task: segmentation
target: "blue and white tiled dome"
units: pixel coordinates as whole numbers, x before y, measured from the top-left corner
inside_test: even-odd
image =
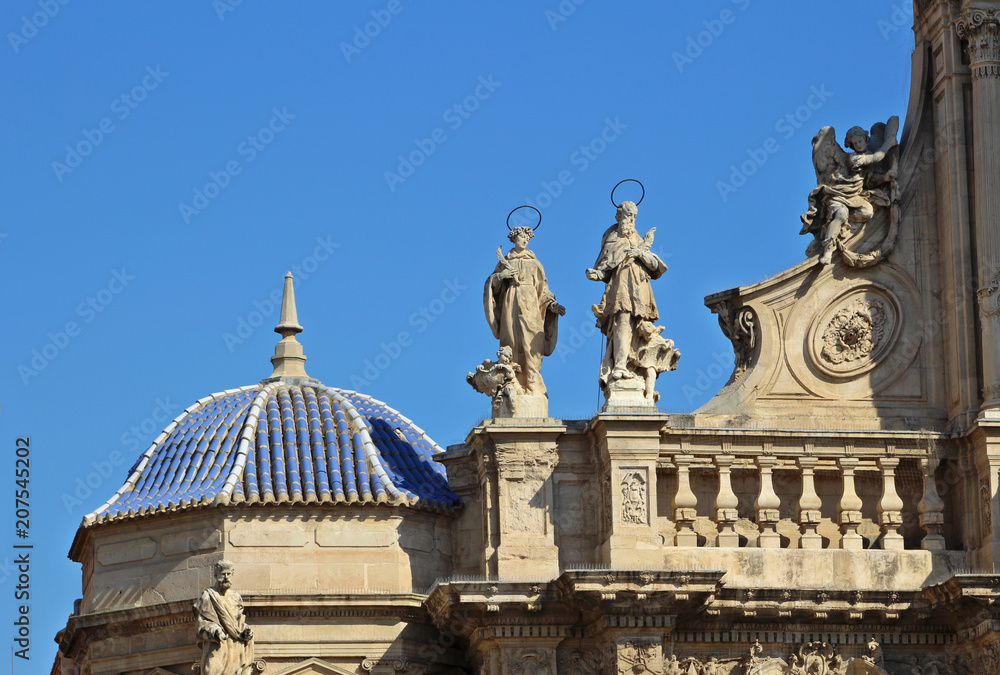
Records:
[[[327,387],[305,375],[303,355],[294,335],[298,332],[290,274],[286,280],[281,322],[276,330],[284,336],[275,352],[273,376],[260,384],[225,391],[203,398],[184,411],[159,436],[131,469],[126,482],[110,500],[84,519],[86,524],[208,504],[387,504],[449,510],[458,505],[458,498],[449,489],[443,467],[432,459],[441,449],[418,426],[386,404],[354,391]]]

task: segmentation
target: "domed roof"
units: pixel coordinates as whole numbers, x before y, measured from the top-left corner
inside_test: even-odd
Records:
[[[414,423],[384,403],[357,392],[325,386],[305,374],[302,350],[294,335],[303,329],[297,323],[291,274],[286,275],[281,317],[276,331],[284,335],[272,359],[274,374],[259,384],[209,395],[183,411],[156,439],[131,469],[127,480],[112,498],[84,519],[84,525],[209,504],[387,504],[447,509],[458,506],[458,498],[449,490],[443,467],[432,459],[442,449]]]

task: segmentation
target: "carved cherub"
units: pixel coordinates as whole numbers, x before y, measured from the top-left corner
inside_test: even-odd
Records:
[[[885,258],[895,244],[899,197],[897,181],[899,151],[896,139],[899,119],[893,115],[886,124],[878,123],[873,126],[870,134],[861,127],[854,127],[847,132],[845,144],[852,152],[845,152],[837,142],[833,127],[823,127],[813,139],[813,161],[817,178],[817,187],[809,194],[809,209],[801,217],[803,225],[800,234],[812,233],[816,238],[807,251],[807,256],[820,252],[819,263],[831,264],[834,250],[840,248],[845,263],[853,267],[867,267]],[[888,209],[889,231],[878,249],[865,253],[857,253],[847,249],[842,242],[874,218],[876,206]]]
[[[475,390],[490,396],[493,400],[493,410],[495,416],[504,405],[512,409],[515,397],[523,393],[517,378],[521,369],[519,364],[513,362],[512,349],[508,346],[502,346],[497,353],[497,361],[486,359],[476,369],[476,373],[467,373],[467,381]]]
[[[674,342],[661,336],[664,327],[655,325],[646,319],[637,324],[637,346],[635,350],[629,357],[629,365],[645,378],[645,384],[644,395],[647,401],[652,404],[658,400],[659,394],[655,390],[655,384],[658,374],[676,369],[681,353],[674,348]]]

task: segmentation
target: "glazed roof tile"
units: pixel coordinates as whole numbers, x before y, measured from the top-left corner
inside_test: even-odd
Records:
[[[444,470],[431,456],[442,450],[420,428],[386,404],[356,392],[312,384],[294,385],[282,380],[212,394],[188,408],[166,428],[132,468],[125,483],[111,499],[83,520],[86,524],[203,504],[236,502],[274,504],[326,503],[335,504],[388,504],[448,509],[458,506],[458,498],[449,490]]]

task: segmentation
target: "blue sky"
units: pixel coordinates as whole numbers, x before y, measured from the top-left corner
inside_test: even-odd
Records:
[[[545,217],[531,246],[545,266],[551,288],[568,312],[561,320],[560,349],[543,366],[553,417],[588,418],[597,410],[600,341],[590,309],[603,290],[584,276],[614,215],[609,189],[622,178],[639,178],[647,189],[636,224],[641,233],[657,226],[655,249],[671,268],[653,287],[666,330],[683,354],[677,371],[659,378],[662,408],[688,412],[710,399],[731,373],[732,348],[703,302],[704,295],[760,280],[801,261],[808,239],[797,235],[808,192],[815,184],[809,141],[823,124],[844,131],[905,113],[913,43],[908,3],[856,0],[799,3],[717,0],[694,3],[579,0],[488,3],[383,0],[349,3],[10,1],[0,11],[0,72],[9,103],[2,108],[0,276],[6,327],[0,336],[0,439],[6,447],[0,544],[0,634],[9,645],[15,608],[13,482],[16,437],[31,436],[32,661],[16,663],[17,673],[47,673],[56,648],[52,641],[80,595],[80,567],[65,557],[79,521],[116,491],[136,457],[170,419],[203,395],[259,381],[270,374],[278,310],[271,303],[287,269],[298,270],[297,300],[308,372],[328,385],[361,389],[412,418],[443,446],[462,442],[470,427],[489,411],[489,401],[464,383],[464,374],[497,350],[482,311],[482,284],[495,265],[495,248],[508,245],[504,219],[513,206],[538,204]],[[111,473],[76,504],[77,481],[104,467]]]

